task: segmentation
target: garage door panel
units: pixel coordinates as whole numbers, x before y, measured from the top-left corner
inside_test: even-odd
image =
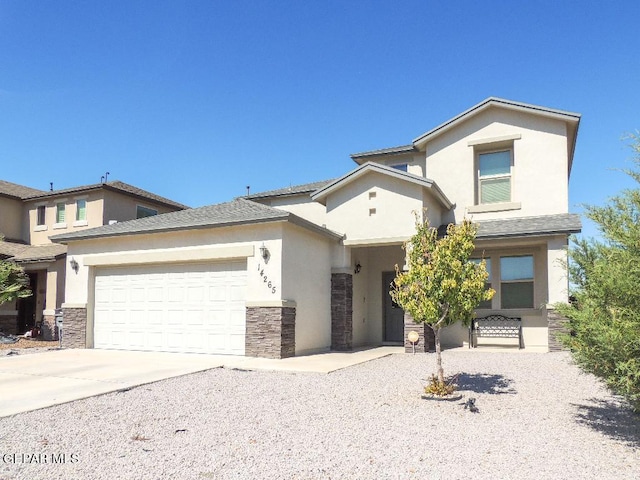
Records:
[[[246,262],[189,265],[138,266],[125,268],[100,269],[96,272],[95,295],[94,344],[98,348],[136,349],[141,350],[209,353],[244,354],[246,273]]]

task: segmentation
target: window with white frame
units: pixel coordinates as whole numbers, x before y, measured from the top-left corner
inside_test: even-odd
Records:
[[[520,256],[506,256],[500,257],[500,288],[501,308],[505,309],[524,308],[534,308],[534,259],[532,255],[522,255]]]
[[[511,181],[512,149],[505,150],[479,153],[478,158],[478,179],[477,192],[479,204],[486,204],[506,202],[511,202]]]
[[[138,205],[137,208],[136,214],[136,218],[143,218],[156,215],[159,214],[157,210],[142,206]]]
[[[86,221],[86,208],[87,204],[85,199],[77,199],[76,202],[76,221]]]
[[[491,258],[485,258],[485,267],[488,273],[487,281],[486,279],[485,284],[485,290],[488,290],[492,288],[492,281]],[[492,300],[485,300],[480,303],[476,308],[483,309],[492,309]],[[471,261],[477,264],[481,263],[483,259],[471,259]]]
[[[46,225],[46,207],[45,205],[41,205],[36,207],[36,225],[38,226],[42,226]]]
[[[66,204],[61,202],[56,204],[56,223],[60,224],[65,223],[66,215]]]

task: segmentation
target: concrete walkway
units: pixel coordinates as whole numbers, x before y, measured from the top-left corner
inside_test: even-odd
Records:
[[[215,368],[233,368],[249,370],[267,370],[326,373],[402,351],[403,347],[380,347],[348,353],[337,353],[333,352],[278,360],[231,356],[82,349],[61,350],[5,357],[0,357],[0,417],[12,415],[141,385],[169,378]]]

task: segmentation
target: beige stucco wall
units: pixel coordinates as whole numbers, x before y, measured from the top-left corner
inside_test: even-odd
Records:
[[[174,211],[177,209],[156,204],[148,200],[139,199],[134,197],[116,192],[104,190],[104,208],[102,214],[102,224],[108,224],[111,220],[120,221],[124,221],[136,218],[136,210],[138,205],[156,210],[160,214]]]
[[[292,225],[285,225],[282,244],[282,298],[295,301],[296,307],[296,355],[317,351],[328,350],[331,344],[331,244],[338,241],[319,236],[299,227]]]
[[[476,179],[475,153],[477,149],[492,146],[491,142],[506,136],[520,136],[520,138],[492,145],[513,144],[514,160],[512,183],[512,203],[521,203],[521,209],[472,214],[474,219],[505,218],[562,213],[568,212],[568,155],[566,125],[561,121],[535,115],[496,108],[491,108],[465,121],[456,128],[437,137],[426,145],[426,176],[436,181],[450,200],[456,203],[455,220],[459,221],[475,203]],[[480,145],[469,146],[469,142],[487,142]]]
[[[256,250],[247,263],[250,301],[265,301],[282,300],[282,289],[277,289],[275,296],[267,287],[262,285],[262,279],[258,274],[258,265],[264,262],[257,251],[263,242],[271,254],[265,272],[277,287],[283,285],[280,268],[282,247],[282,224],[275,223],[267,225],[193,230],[146,235],[124,236],[69,243],[67,257],[76,259],[80,266],[78,273],[68,271],[65,284],[66,292],[65,303],[78,304],[87,304],[90,284],[90,268],[87,263],[116,265],[119,261],[123,264],[146,263],[160,263],[170,255],[177,256],[170,259],[174,262],[200,262],[215,261],[217,255],[224,261],[235,254],[233,248],[251,246]],[[145,259],[145,255],[156,254],[151,260]]]
[[[3,237],[7,240],[23,240],[24,238],[22,228],[22,218],[23,206],[22,201],[0,196],[0,237]]]
[[[368,241],[401,238],[408,238],[415,230],[415,218],[412,212],[421,212],[423,205],[422,187],[396,178],[374,172],[370,172],[329,195],[326,200],[327,212],[327,228],[346,234],[346,242]]]
[[[264,201],[258,200],[259,202],[270,206],[276,208],[287,211],[312,222],[318,225],[322,225],[326,223],[326,211],[325,206],[317,202],[312,201],[309,195],[293,196],[278,197]]]
[[[32,245],[41,245],[51,243],[49,239],[50,236],[91,228],[103,225],[102,220],[103,199],[101,190],[96,192],[89,192],[84,194],[72,195],[41,201],[34,201],[26,203],[25,207],[26,215],[26,223],[29,227],[28,240]],[[86,221],[76,221],[76,200],[81,199],[86,200]],[[56,205],[61,202],[65,202],[65,215],[66,221],[61,224],[56,224]],[[45,213],[45,226],[37,226],[37,207],[43,204],[46,208]]]

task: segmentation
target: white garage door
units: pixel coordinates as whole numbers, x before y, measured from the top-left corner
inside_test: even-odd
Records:
[[[96,271],[95,288],[94,348],[153,351],[207,353],[244,355],[245,323],[246,261],[203,264],[138,266],[111,268],[101,268]]]

